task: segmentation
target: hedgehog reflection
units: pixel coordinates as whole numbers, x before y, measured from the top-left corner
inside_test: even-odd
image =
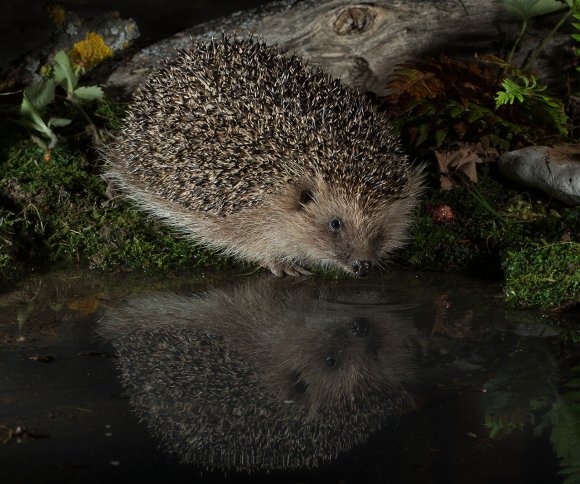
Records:
[[[392,311],[377,315],[377,307],[354,306],[322,300],[305,287],[279,287],[272,281],[263,281],[227,290],[214,290],[200,296],[182,296],[174,294],[152,294],[132,300],[126,306],[109,311],[101,323],[101,333],[113,341],[118,353],[122,379],[136,410],[168,450],[179,455],[183,461],[209,468],[246,470],[304,468],[316,466],[363,441],[383,424],[389,415],[400,413],[410,403],[404,388],[410,376],[410,354],[407,349],[408,325]]]

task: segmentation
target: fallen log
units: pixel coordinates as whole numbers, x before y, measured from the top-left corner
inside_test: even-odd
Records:
[[[176,48],[186,48],[197,40],[208,40],[222,35],[253,36],[307,58],[312,65],[321,67],[354,88],[384,95],[386,80],[396,64],[423,56],[444,53],[451,56],[470,57],[475,53],[497,53],[501,46],[509,49],[519,26],[518,21],[493,0],[376,0],[372,2],[355,2],[347,0],[280,0],[254,10],[235,13],[230,16],[195,26],[141,50],[111,74],[106,84],[109,88],[127,94],[133,91],[160,59],[177,55]],[[560,34],[553,37],[537,64],[544,80],[561,76],[562,68],[554,59],[562,59],[569,39],[568,34]],[[562,17],[557,13],[536,22],[515,58],[515,62],[521,61],[532,48],[539,43],[551,25]]]

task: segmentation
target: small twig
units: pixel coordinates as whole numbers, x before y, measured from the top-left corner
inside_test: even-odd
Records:
[[[81,114],[85,120],[87,124],[87,128],[89,132],[91,138],[94,145],[98,145],[100,140],[97,129],[91,118],[88,115],[79,102],[75,99],[69,96],[68,98],[70,102],[74,105]]]
[[[527,27],[527,20],[525,19],[524,18],[521,26],[520,31],[514,43],[507,59],[507,64],[511,63],[512,58],[515,52],[516,48],[519,44],[525,31]]]
[[[522,71],[528,69],[534,62],[547,43],[550,41],[553,36],[572,14],[574,9],[570,8],[568,12],[556,25],[542,40],[540,44],[535,48],[530,56],[527,60],[522,67]]]

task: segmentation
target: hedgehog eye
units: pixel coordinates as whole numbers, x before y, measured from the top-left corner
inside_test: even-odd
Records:
[[[337,364],[337,361],[335,357],[331,355],[327,355],[325,358],[325,361],[328,367],[334,368]]]
[[[329,226],[332,232],[338,232],[342,227],[342,222],[340,219],[336,218],[330,221]]]
[[[312,191],[307,189],[301,191],[299,197],[299,202],[301,206],[304,206],[308,204],[314,200],[314,197]]]

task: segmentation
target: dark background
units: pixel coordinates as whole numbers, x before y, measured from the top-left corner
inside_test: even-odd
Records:
[[[236,11],[245,10],[268,2],[264,0],[91,0],[68,0],[54,2],[84,18],[89,18],[114,10],[118,11],[122,18],[133,18],[138,25],[142,35],[137,44],[146,45],[191,26],[213,19],[228,15]],[[48,38],[52,29],[52,25],[46,13],[46,7],[50,2],[43,0],[0,0],[0,64],[17,58]]]

